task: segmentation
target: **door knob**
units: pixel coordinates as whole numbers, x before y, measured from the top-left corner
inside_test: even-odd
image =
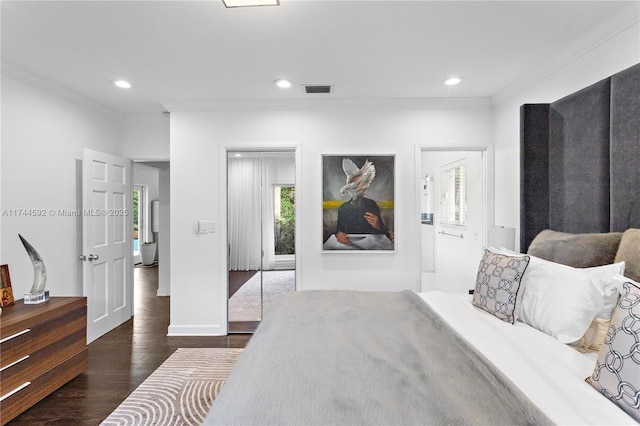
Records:
[[[87,259],[88,258],[84,255],[80,255],[79,258],[81,261],[86,261]]]
[[[99,256],[97,255],[91,254],[88,256],[88,260],[90,261],[94,260],[98,260],[99,258]]]

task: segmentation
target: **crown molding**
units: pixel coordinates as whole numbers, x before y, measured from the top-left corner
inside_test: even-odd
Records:
[[[161,123],[168,122],[169,116],[168,110],[163,112],[153,113],[140,114],[128,116],[124,117],[124,121],[127,123]]]
[[[115,121],[122,123],[125,117],[120,113],[73,91],[54,82],[39,74],[33,72],[27,69],[9,61],[3,60],[0,73],[4,76],[40,91],[57,98],[77,106],[106,116]]]
[[[630,27],[638,24],[640,17],[640,2],[634,1],[617,13],[597,26],[556,55],[541,63],[516,80],[499,91],[492,98],[492,105],[498,106],[551,75],[578,59]]]
[[[306,110],[392,110],[413,109],[417,110],[428,109],[482,109],[493,108],[490,98],[372,98],[370,99],[332,99],[310,100],[305,99],[251,100],[171,101],[161,103],[169,112],[213,112],[246,111],[286,111],[293,110],[297,111]]]

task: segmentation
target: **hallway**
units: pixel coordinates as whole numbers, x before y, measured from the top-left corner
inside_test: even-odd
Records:
[[[226,336],[196,337],[168,337],[170,297],[156,297],[158,282],[158,266],[135,268],[134,273],[135,296],[134,317],[128,321],[90,344],[89,351],[88,367],[83,373],[15,419],[10,425],[48,425],[52,424],[77,425],[97,425],[105,418],[141,383],[179,347],[245,347],[251,335],[237,334]]]

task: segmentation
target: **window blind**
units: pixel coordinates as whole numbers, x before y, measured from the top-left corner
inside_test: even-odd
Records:
[[[440,183],[441,191],[440,203],[441,213],[441,223],[447,225],[466,226],[467,220],[467,167],[465,162],[456,162],[453,166],[449,165],[446,169],[442,170]]]

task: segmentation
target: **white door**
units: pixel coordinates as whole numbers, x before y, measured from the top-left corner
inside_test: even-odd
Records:
[[[87,344],[131,318],[133,313],[132,220],[132,166],[130,160],[91,150],[85,149],[83,167],[83,285],[88,307]]]

